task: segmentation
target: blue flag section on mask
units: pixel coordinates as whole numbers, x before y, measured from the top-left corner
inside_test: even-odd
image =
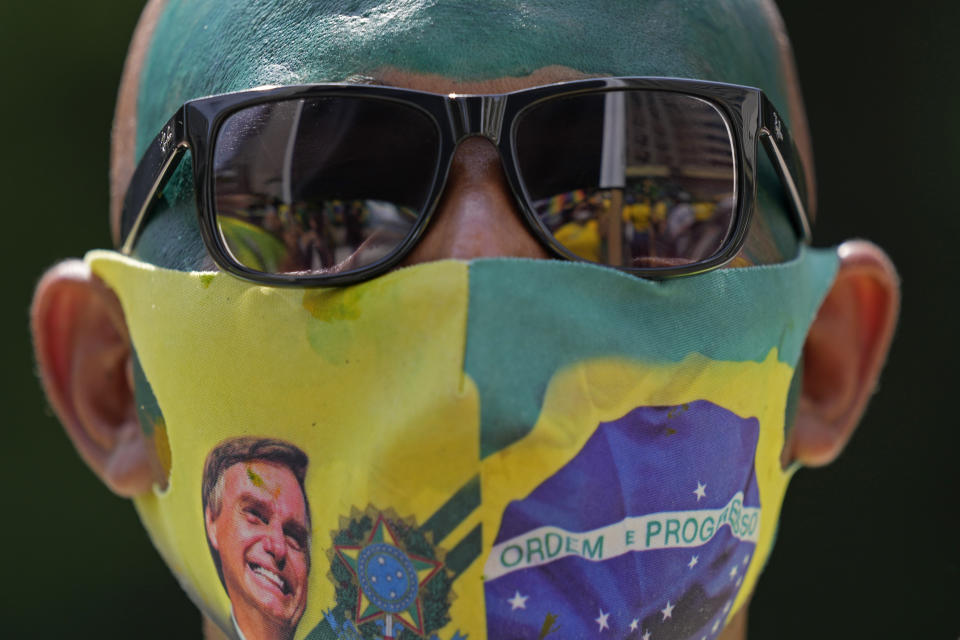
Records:
[[[757,539],[760,508],[754,461],[760,427],[756,418],[742,418],[711,402],[699,401],[675,407],[639,407],[617,420],[600,424],[579,453],[523,499],[509,503],[484,571],[489,638],[632,638],[654,640],[714,637],[723,626],[753,555]]]

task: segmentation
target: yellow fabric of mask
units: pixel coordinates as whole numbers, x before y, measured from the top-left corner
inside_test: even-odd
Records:
[[[194,602],[229,634],[259,637],[334,638],[425,638],[585,637],[599,632],[653,634],[673,628],[675,638],[717,631],[744,604],[771,548],[789,472],[780,468],[788,394],[802,337],[835,270],[835,255],[805,255],[787,267],[811,280],[801,312],[784,311],[789,331],[752,356],[733,359],[697,345],[677,321],[677,348],[642,357],[627,343],[543,365],[546,382],[514,383],[538,356],[515,352],[497,323],[516,307],[490,310],[481,291],[488,276],[506,291],[539,269],[559,269],[617,287],[638,287],[669,302],[674,289],[585,265],[538,265],[528,261],[442,261],[403,269],[350,288],[309,289],[260,287],[223,274],[164,270],[105,250],[88,254],[87,263],[121,299],[138,360],[161,416],[151,427],[169,447],[169,485],[136,499],[136,508],[155,545]],[[562,352],[587,332],[606,330],[592,319],[564,324],[562,307],[542,308],[532,300],[524,321]],[[614,294],[603,313],[622,314],[642,333],[645,323]],[[510,389],[540,402],[532,420]],[[504,351],[500,374],[482,363]],[[781,277],[776,270],[731,278]],[[296,452],[306,460],[297,476]]]

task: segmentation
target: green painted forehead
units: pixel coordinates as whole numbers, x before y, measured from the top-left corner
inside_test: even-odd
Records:
[[[476,80],[525,75],[548,65],[561,65],[594,74],[675,76],[724,81],[761,87],[786,111],[778,48],[766,0],[522,0],[318,0],[294,2],[279,0],[169,0],[155,31],[140,82],[137,157],[177,107],[187,99],[263,85],[337,81],[386,67],[445,76],[458,80]]]

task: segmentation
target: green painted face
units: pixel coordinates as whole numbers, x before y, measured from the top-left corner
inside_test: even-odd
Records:
[[[550,65],[563,65],[588,74],[673,76],[730,82],[761,87],[785,114],[787,96],[771,11],[765,0],[609,0],[600,11],[595,3],[584,0],[486,0],[343,0],[288,3],[280,0],[239,1],[226,5],[216,0],[169,0],[155,31],[140,82],[137,141],[138,157],[177,107],[188,99],[263,85],[340,81],[386,68],[444,76],[462,81],[524,76]],[[192,241],[170,250],[144,236],[140,256],[173,266],[203,254]],[[167,189],[172,209],[180,213],[176,226],[199,241],[189,189]],[[774,236],[790,243],[793,235],[784,215],[765,216]],[[760,182],[778,190],[779,184],[771,170]],[[184,166],[172,184],[190,184]]]

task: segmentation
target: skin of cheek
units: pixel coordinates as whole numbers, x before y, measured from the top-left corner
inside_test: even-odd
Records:
[[[723,4],[710,0],[610,0],[602,13],[585,0],[531,0],[522,4],[501,0],[479,3],[468,0],[366,0],[290,3],[274,0],[237,2],[227,8],[215,0],[169,0],[155,29],[140,80],[136,153],[137,159],[175,109],[188,99],[263,85],[341,81],[388,68],[467,81],[524,76],[549,65],[563,65],[587,74],[672,76],[713,80],[762,87],[784,114],[787,92],[781,72],[779,49],[769,15],[762,0],[734,0]],[[139,258],[173,268],[197,268],[203,249],[194,223],[180,214],[174,229],[160,229],[157,215],[144,231],[145,246],[150,235],[180,236],[177,250],[167,248],[168,240],[138,249]],[[165,192],[173,211],[187,212],[193,205],[191,180],[172,180]],[[777,182],[774,176],[761,172],[761,190]]]

